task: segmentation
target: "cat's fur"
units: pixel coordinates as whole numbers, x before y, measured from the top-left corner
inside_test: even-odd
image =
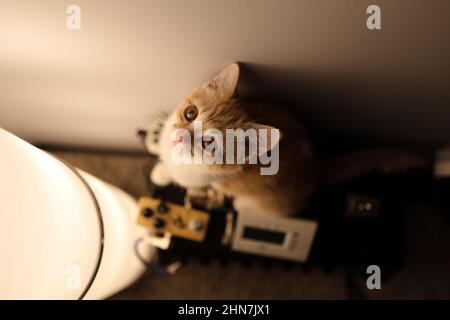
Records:
[[[173,182],[185,187],[199,187],[210,186],[234,198],[234,205],[238,212],[247,212],[286,215],[292,215],[303,209],[320,181],[338,182],[357,174],[362,174],[374,167],[374,159],[378,155],[369,153],[369,161],[365,158],[364,153],[352,155],[358,160],[366,159],[355,164],[356,170],[348,169],[349,165],[343,167],[343,161],[347,164],[352,162],[352,156],[336,159],[326,165],[330,168],[335,167],[337,171],[319,169],[320,163],[316,158],[310,135],[295,114],[286,109],[266,103],[244,102],[236,99],[235,92],[239,77],[239,67],[236,63],[229,66],[210,82],[192,91],[167,119],[160,137],[160,161],[156,166],[152,174],[152,179],[156,184],[163,185]],[[195,105],[199,111],[195,121],[201,120],[204,129],[215,128],[224,132],[226,128],[270,128],[278,128],[282,134],[279,143],[279,172],[275,175],[260,175],[260,165],[214,164],[174,164],[170,157],[173,144],[170,135],[175,128],[184,128],[192,130],[193,123],[186,120],[182,113],[189,105]],[[382,157],[375,164],[382,167],[385,161],[391,162],[395,156]],[[409,156],[403,156],[406,168],[410,163]],[[422,164],[421,159],[415,158],[411,160],[413,164]]]

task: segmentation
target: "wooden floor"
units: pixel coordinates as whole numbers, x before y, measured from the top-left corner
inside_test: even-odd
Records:
[[[280,266],[274,266],[269,270],[260,265],[254,265],[248,268],[235,261],[224,267],[216,261],[206,265],[194,260],[189,262],[173,276],[163,276],[147,272],[144,276],[133,285],[112,297],[112,299],[343,299],[348,298],[345,283],[347,270],[335,270],[330,274],[318,269],[312,269],[306,274],[300,268],[287,271]],[[357,280],[356,285],[364,296],[374,299],[450,299],[450,226],[445,223],[439,212],[425,205],[418,204],[408,209],[406,233],[408,250],[404,268],[383,284],[381,290],[367,290],[363,279]],[[125,190],[136,197],[143,195],[146,189],[143,168],[149,160],[146,156],[121,154],[68,151],[51,151],[73,165],[90,173]]]

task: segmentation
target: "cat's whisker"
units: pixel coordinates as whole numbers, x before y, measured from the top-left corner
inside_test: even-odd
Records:
[[[156,122],[157,124],[164,125],[167,119],[167,113],[163,112],[165,111],[155,110],[157,111],[153,111],[152,114],[148,115],[147,118],[148,120],[152,122]]]

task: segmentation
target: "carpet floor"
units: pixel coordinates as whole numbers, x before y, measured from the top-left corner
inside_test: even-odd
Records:
[[[163,276],[148,272],[133,285],[110,298],[115,299],[345,299],[349,297],[346,285],[347,269],[337,269],[329,272],[319,269],[312,269],[307,272],[300,268],[286,270],[280,266],[275,265],[268,269],[262,265],[254,264],[247,268],[236,260],[225,266],[215,261],[206,264],[196,260],[187,262],[175,275]],[[439,211],[426,204],[417,204],[407,209],[406,230],[407,250],[404,267],[383,283],[381,290],[367,290],[364,279],[356,279],[355,285],[367,299],[450,299],[450,226],[446,224]],[[146,155],[85,152],[75,151],[51,151],[71,164],[121,188],[136,197],[144,195],[146,190],[146,183],[142,168],[150,161]]]

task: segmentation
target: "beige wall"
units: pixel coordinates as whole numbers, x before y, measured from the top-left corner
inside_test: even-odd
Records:
[[[236,60],[246,62],[241,92],[247,93],[262,92],[271,96],[285,98],[302,110],[309,123],[327,133],[337,133],[390,142],[411,142],[415,144],[440,144],[450,140],[450,0],[421,1],[411,0],[383,1],[255,0],[127,1],[72,0],[68,1],[0,0],[0,126],[37,143],[128,149],[140,147],[134,135],[136,127],[144,125],[154,112],[174,107],[189,89],[205,81],[226,64]],[[379,4],[382,11],[382,31],[368,31],[365,25],[366,9],[369,4]],[[82,30],[69,32],[66,27],[66,6],[72,3],[78,4],[82,11]]]

